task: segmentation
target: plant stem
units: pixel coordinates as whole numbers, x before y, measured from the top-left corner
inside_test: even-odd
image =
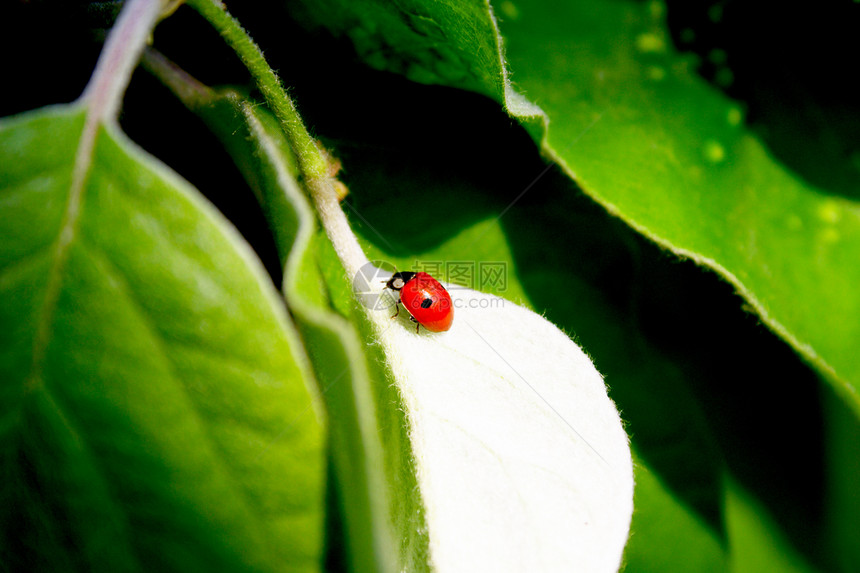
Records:
[[[221,35],[237,54],[251,73],[268,104],[279,121],[297,156],[302,174],[308,181],[323,179],[328,177],[328,163],[305,127],[292,101],[287,94],[276,74],[268,64],[260,48],[251,38],[238,21],[228,13],[225,6],[216,0],[188,0],[187,4],[200,13]]]
[[[191,110],[196,110],[203,106],[211,105],[217,96],[216,92],[211,88],[200,82],[161,53],[152,47],[148,47],[143,54],[140,63],[141,67],[150,73],[175,94],[182,103]]]
[[[115,24],[111,30],[90,81],[80,98],[87,103],[89,120],[97,122],[115,121],[118,117],[123,95],[148,39],[160,15],[162,6],[161,0],[127,0]]]

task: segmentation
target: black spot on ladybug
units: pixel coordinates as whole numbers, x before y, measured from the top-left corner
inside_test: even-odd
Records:
[[[430,307],[433,303],[434,302],[432,298],[427,298],[423,300],[422,299],[421,305],[420,303],[421,308],[426,309]]]

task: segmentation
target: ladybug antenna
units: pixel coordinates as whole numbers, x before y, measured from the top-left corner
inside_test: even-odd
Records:
[[[383,280],[379,282],[386,283],[387,283],[398,274],[398,272],[395,265],[391,278]]]

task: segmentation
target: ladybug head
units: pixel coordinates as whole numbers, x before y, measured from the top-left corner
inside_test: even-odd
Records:
[[[412,272],[395,272],[392,276],[386,283],[386,288],[398,291],[402,289],[405,284],[414,277],[416,273]]]

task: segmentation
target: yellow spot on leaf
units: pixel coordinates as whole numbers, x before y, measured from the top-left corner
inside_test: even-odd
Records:
[[[838,242],[840,238],[840,234],[836,229],[832,228],[826,228],[821,231],[818,236],[820,242],[832,244]]]
[[[520,14],[519,10],[514,3],[508,0],[509,1],[503,1],[499,6],[500,11],[503,16],[507,19],[511,21],[515,21],[519,18]]]
[[[709,140],[705,143],[704,150],[704,155],[707,160],[713,163],[721,163],[725,158],[726,154],[725,149],[722,144],[714,140]]]
[[[824,202],[818,207],[817,214],[818,217],[822,222],[833,225],[839,221],[841,214],[839,209],[835,202],[830,200]]]
[[[665,41],[659,35],[652,33],[643,33],[636,37],[636,46],[638,50],[644,53],[659,53],[664,52],[666,48]]]

